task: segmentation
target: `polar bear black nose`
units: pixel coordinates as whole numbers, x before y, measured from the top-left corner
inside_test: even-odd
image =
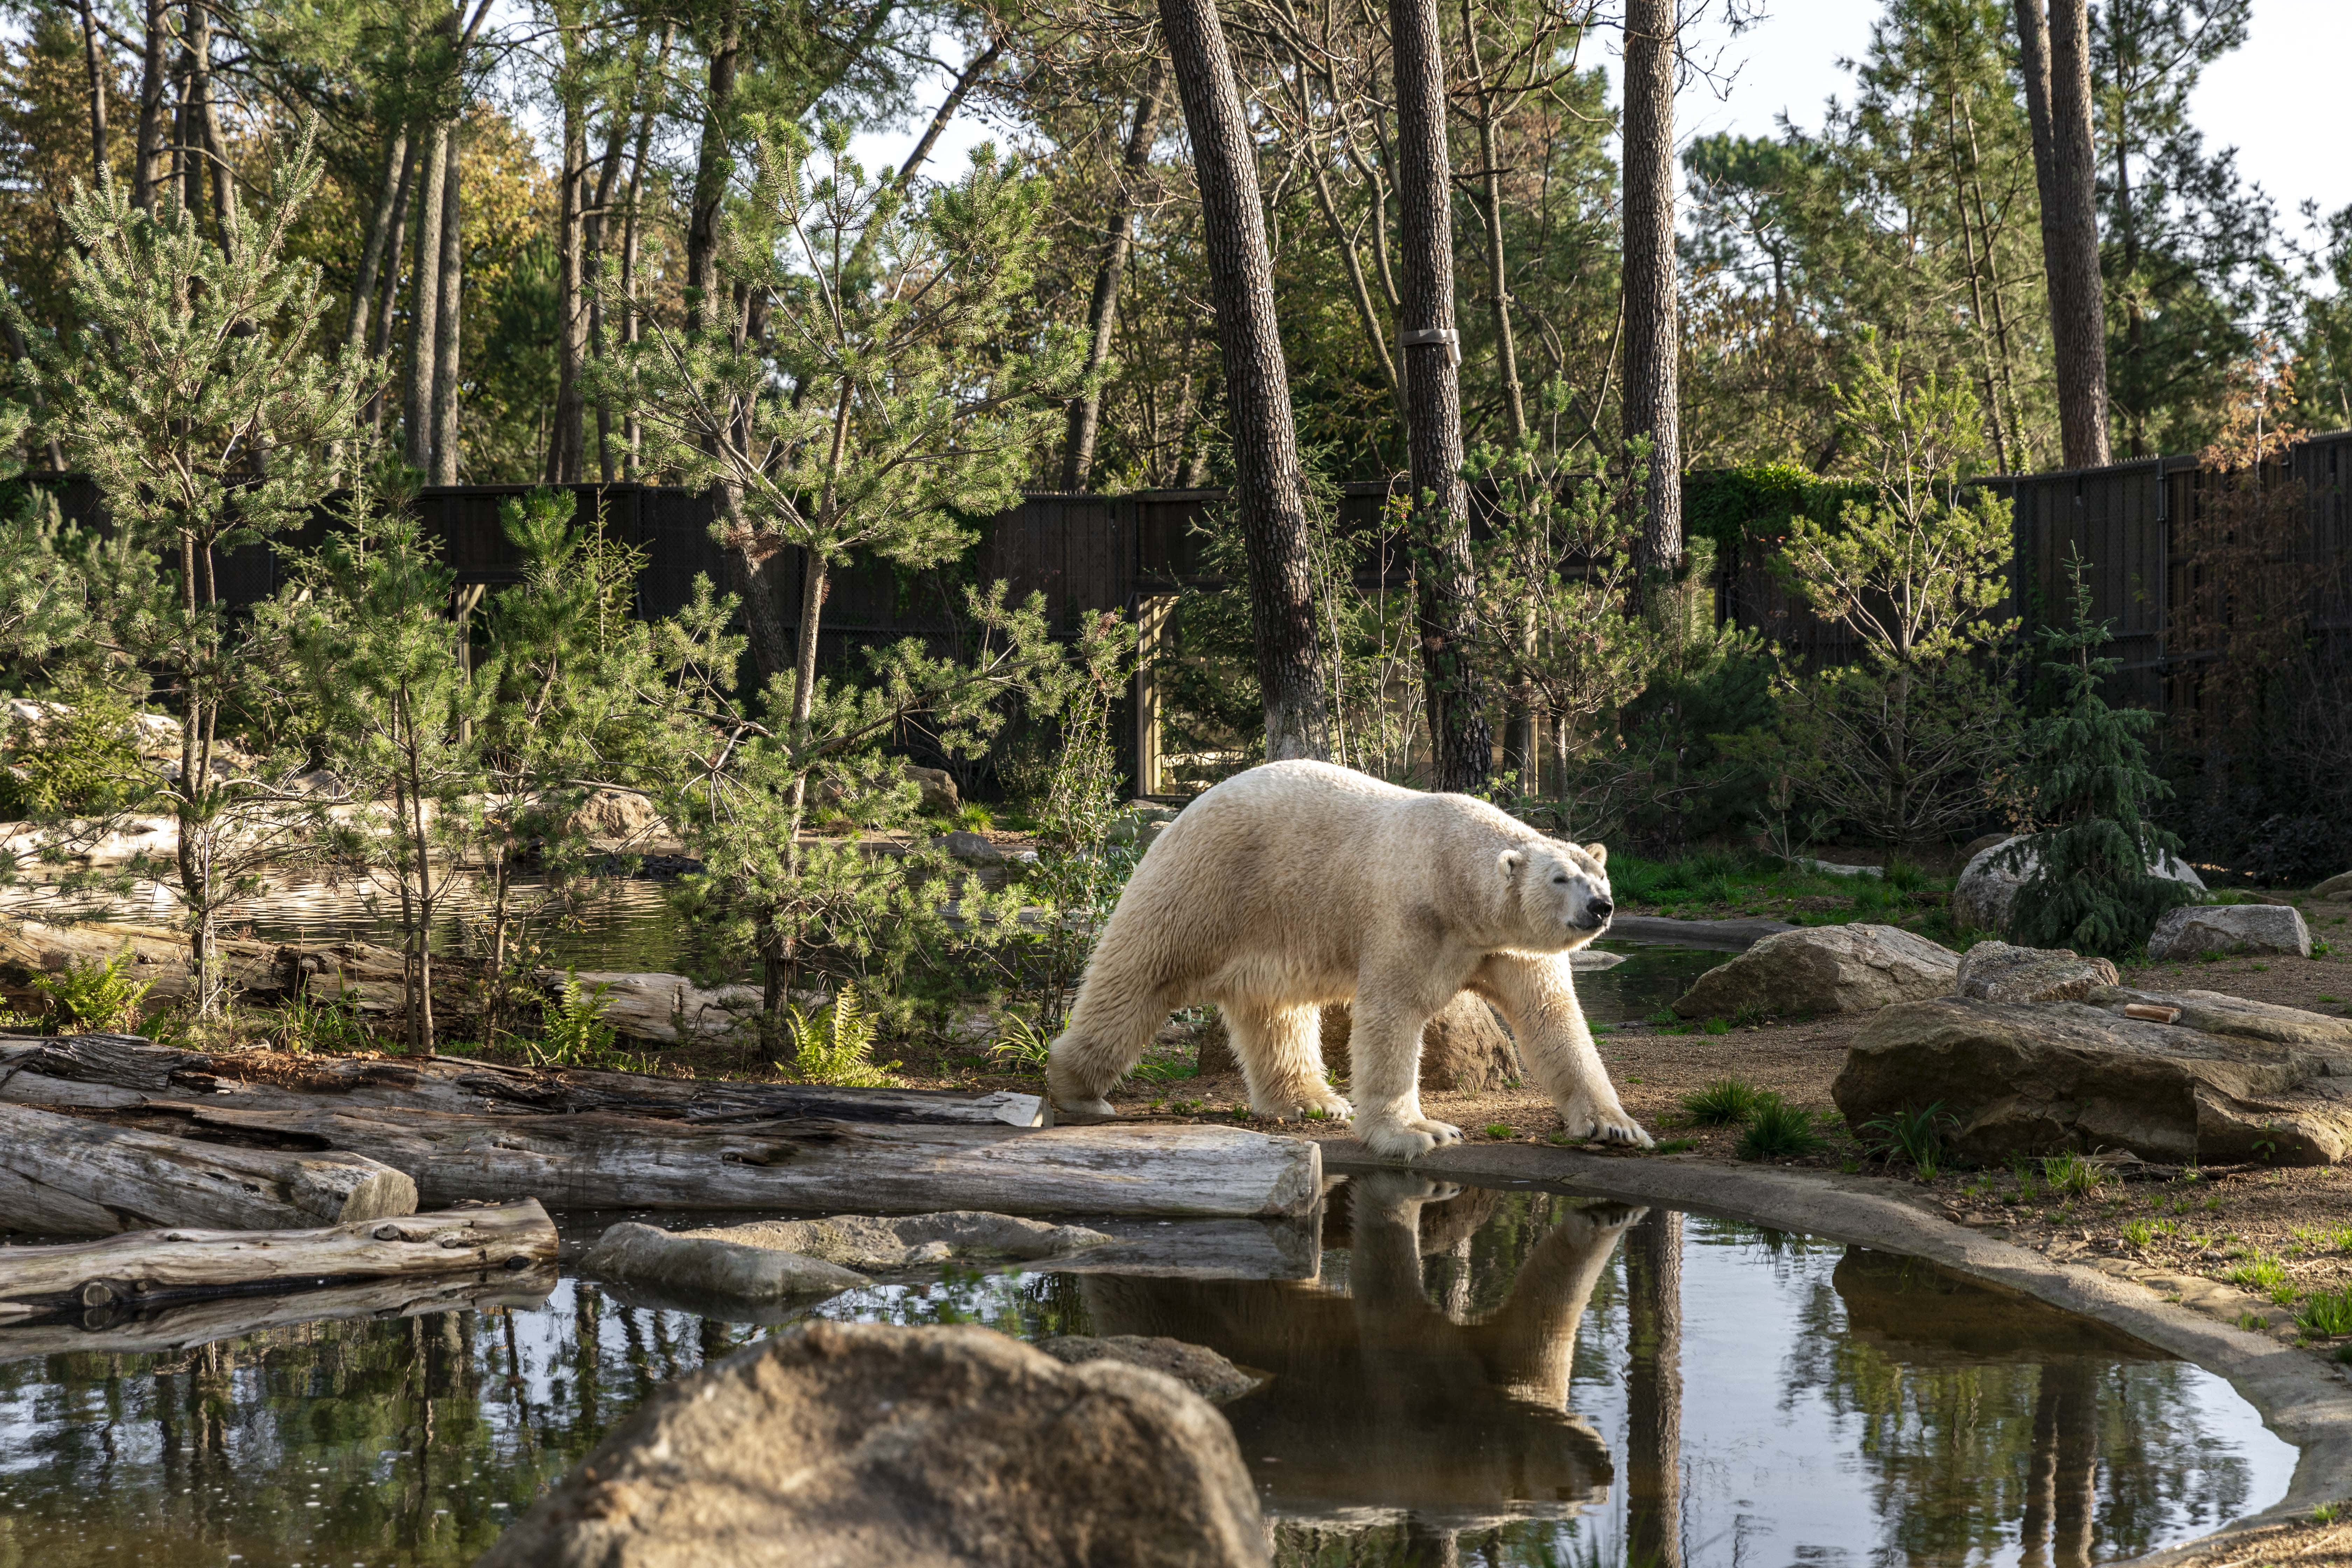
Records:
[[[1590,900],[1587,906],[1589,914],[1597,921],[1607,921],[1613,912],[1613,903],[1607,895],[1600,895]]]

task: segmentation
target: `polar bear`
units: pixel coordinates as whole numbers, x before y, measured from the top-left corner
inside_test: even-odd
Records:
[[[1222,1009],[1257,1114],[1286,1117],[1314,1111],[1354,1120],[1357,1137],[1378,1155],[1408,1159],[1461,1137],[1458,1128],[1423,1117],[1418,1096],[1420,1041],[1425,1023],[1465,987],[1496,1005],[1510,1023],[1528,1069],[1559,1110],[1570,1135],[1650,1147],[1653,1142],[1619,1104],[1573,993],[1570,953],[1601,933],[1612,911],[1602,845],[1577,847],[1549,838],[1489,805],[1462,795],[1412,792],[1330,763],[1289,760],[1248,770],[1203,793],[1164,830],[1134,872],[1095,950],[1066,1029],[1052,1043],[1047,1079],[1054,1104],[1067,1114],[1113,1115],[1104,1093],[1135,1065],[1173,1009],[1212,1001]],[[1327,1083],[1318,1035],[1320,1007],[1352,1001],[1350,1105]]]

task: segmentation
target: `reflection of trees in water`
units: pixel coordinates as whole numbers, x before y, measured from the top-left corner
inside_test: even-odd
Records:
[[[2203,1418],[2190,1388],[2192,1370],[2098,1324],[1908,1259],[1850,1249],[1832,1277],[1800,1292],[1796,1307],[1801,1331],[1784,1366],[1785,1408],[1808,1391],[1853,1426],[1888,1552],[1897,1560],[1953,1559],[2026,1545],[2029,1562],[2060,1568],[2148,1551],[2165,1525],[2211,1528],[2244,1510],[2252,1485],[2246,1462],[2200,1439]]]

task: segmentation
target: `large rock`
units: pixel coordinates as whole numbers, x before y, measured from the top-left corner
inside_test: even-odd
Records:
[[[2309,957],[2312,942],[2301,911],[2287,906],[2258,904],[2225,906],[2184,906],[2168,911],[2158,921],[2147,944],[2151,962],[2176,962],[2212,954],[2274,954]]]
[[[905,778],[918,785],[920,793],[919,810],[954,817],[961,809],[960,793],[952,776],[943,770],[908,764],[903,771]]]
[[[1223,1403],[1253,1390],[1261,1381],[1210,1348],[1167,1337],[1131,1335],[1099,1336],[1055,1336],[1034,1342],[1037,1351],[1072,1366],[1097,1361],[1115,1361],[1167,1375],[1212,1403]]]
[[[1424,1092],[1484,1092],[1505,1086],[1521,1076],[1521,1066],[1510,1035],[1484,999],[1465,991],[1424,1026],[1418,1086]],[[1240,1072],[1221,1013],[1194,1032],[1199,1075],[1205,1078]],[[1320,1046],[1326,1066],[1343,1074],[1348,1070],[1352,1013],[1347,1004],[1336,1004],[1321,1009]]]
[[[941,843],[947,853],[955,859],[977,867],[1003,866],[1006,858],[1003,850],[983,836],[973,832],[960,830],[946,835]]]
[[[1703,973],[1672,1007],[1684,1017],[1724,1016],[1751,1006],[1777,1014],[1832,1014],[1871,1011],[1892,1004],[1952,994],[1958,979],[1959,955],[1925,938],[1894,926],[1858,923],[1793,930],[1764,938],[1734,960]]]
[[[646,837],[661,828],[661,819],[652,801],[640,793],[600,788],[572,811],[565,824],[569,830],[593,840],[631,840]]]
[[[2347,871],[2329,878],[2316,885],[2312,890],[2311,897],[2336,900],[2352,899],[2352,871]]]
[[[1970,858],[1956,882],[1949,907],[1951,922],[1958,929],[2006,932],[2016,894],[2039,867],[2039,856],[2028,850],[2021,852],[2014,868],[2000,863],[2002,853],[2014,840],[2012,837],[1980,850]],[[2186,883],[2195,893],[2203,894],[2207,888],[2193,868],[2170,851],[2164,851],[2147,867],[2152,875]]]
[[[2013,946],[1995,940],[1978,942],[1960,957],[1956,994],[1963,998],[2002,1003],[2028,1003],[2080,1000],[2096,987],[2116,985],[2119,978],[2114,963],[2104,958],[2082,958],[2070,950],[2044,950]]]
[[[1110,1360],[1069,1366],[984,1328],[916,1329],[819,1322],[773,1337],[656,1393],[506,1533],[477,1568],[1034,1568],[1037,1564],[1118,1564],[1124,1568],[1237,1568],[1268,1562],[1263,1517],[1230,1426],[1210,1405],[1167,1376]]]
[[[2101,986],[2080,1002],[2023,1005],[1951,998],[1905,1004],[1881,1011],[1857,1036],[1832,1092],[1849,1126],[1938,1104],[1958,1121],[1948,1140],[1961,1155],[1982,1162],[2068,1149],[2124,1151],[2160,1162],[2334,1163],[2352,1142],[2352,1021],[2199,992],[2167,994]],[[2128,1006],[2171,1016],[2170,1023],[2125,1015]]]

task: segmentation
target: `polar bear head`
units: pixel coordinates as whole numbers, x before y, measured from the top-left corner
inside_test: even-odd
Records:
[[[1582,946],[1605,930],[1614,909],[1605,868],[1606,847],[1600,842],[1583,846],[1543,840],[1528,842],[1502,851],[1498,865],[1510,889],[1507,907],[1517,914],[1520,938],[1531,951],[1553,952]]]

